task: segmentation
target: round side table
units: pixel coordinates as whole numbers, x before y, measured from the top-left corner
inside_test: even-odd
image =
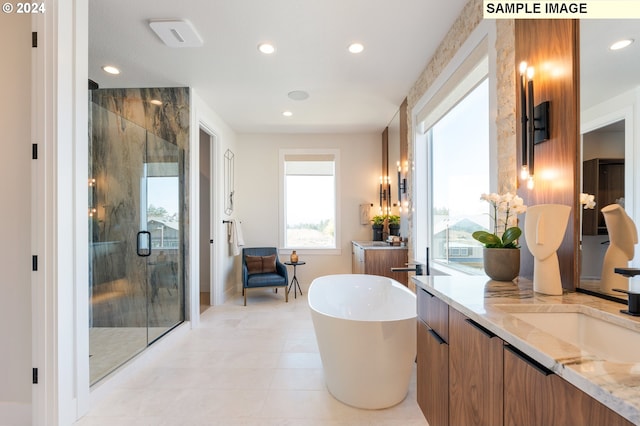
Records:
[[[297,267],[297,266],[304,265],[307,263],[303,261],[293,262],[287,261],[283,263],[286,265],[293,266],[293,277],[287,291],[287,295],[289,293],[292,287],[293,287],[294,291],[294,298],[297,298],[297,290],[299,291],[302,296],[302,291],[298,280],[296,275]]]

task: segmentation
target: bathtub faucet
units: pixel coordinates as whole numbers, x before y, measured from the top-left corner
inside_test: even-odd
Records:
[[[392,267],[391,270],[393,272],[415,272],[416,275],[423,275],[423,265],[419,263],[413,265],[413,267],[408,266],[406,267]]]
[[[426,265],[420,264],[422,263],[407,264],[407,267],[392,267],[391,270],[393,272],[415,272],[416,275],[424,275],[425,273],[424,269],[426,268],[426,275],[430,275],[429,260],[429,246],[426,249]],[[408,266],[413,265],[413,268]]]

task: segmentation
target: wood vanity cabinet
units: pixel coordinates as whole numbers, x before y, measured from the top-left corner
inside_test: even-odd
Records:
[[[352,273],[385,276],[396,280],[406,286],[408,283],[408,276],[407,272],[391,272],[391,267],[404,267],[408,261],[408,252],[407,248],[393,247],[386,248],[382,247],[368,248],[364,248],[356,243],[352,243]]]
[[[502,349],[503,341],[485,330],[463,315],[423,289],[419,288],[417,294],[418,320],[417,361],[417,401],[430,426],[453,425],[485,425],[498,426],[502,425]]]
[[[417,292],[418,313],[417,340],[417,401],[430,426],[449,425],[449,349],[446,339],[448,339],[448,305],[424,290],[418,287]]]
[[[566,381],[516,349],[507,344],[504,349],[504,426],[553,425],[595,425],[620,426],[633,424],[622,417],[587,394]]]
[[[418,286],[417,293],[417,401],[430,426],[456,425],[526,426],[530,425],[547,426],[558,425],[587,426],[631,426],[630,422],[592,397],[552,372],[427,291]]]
[[[352,274],[365,274],[364,259],[364,248],[352,242]]]
[[[454,309],[449,308],[449,419],[451,425],[484,425],[501,426],[503,422],[503,341],[492,333]]]

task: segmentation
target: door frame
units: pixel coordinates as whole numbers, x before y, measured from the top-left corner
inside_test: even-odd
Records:
[[[88,130],[88,3],[76,0],[59,0],[47,4],[47,13],[33,15],[33,31],[38,33],[38,47],[33,49],[32,76],[32,140],[38,144],[38,158],[32,166],[32,204],[33,208],[32,221],[32,251],[40,258],[38,270],[32,273],[32,360],[34,368],[38,368],[38,384],[33,385],[31,408],[31,423],[41,425],[71,424],[88,410],[89,401],[88,289],[86,285],[88,274],[88,230],[86,224],[88,200],[87,192]]]
[[[216,258],[215,254],[218,240],[217,239],[219,233],[215,232],[216,228],[215,226],[214,215],[216,203],[215,194],[216,185],[219,180],[216,175],[215,159],[217,158],[218,138],[215,132],[209,128],[206,124],[200,121],[198,131],[202,131],[209,136],[209,157],[208,161],[210,182],[209,180],[209,236],[198,235],[198,238],[204,238],[214,241],[209,246],[209,263],[210,267],[209,278],[209,284],[208,289],[210,294],[209,305],[214,306],[216,302],[221,303],[220,297],[216,292],[217,289],[215,285],[216,280],[214,279],[217,270],[216,265]],[[200,290],[200,280],[198,280],[198,287]],[[198,170],[198,177],[200,174],[200,170]],[[200,211],[198,210],[198,216]],[[203,219],[199,217],[199,220]]]

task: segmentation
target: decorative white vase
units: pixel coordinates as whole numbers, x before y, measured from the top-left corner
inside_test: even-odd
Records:
[[[635,224],[620,205],[616,204],[612,204],[604,207],[600,210],[603,214],[609,237],[610,244],[605,253],[604,257],[600,284],[602,291],[612,293],[614,288],[628,289],[629,279],[614,272],[615,267],[628,267],[629,261],[633,259],[635,246],[638,242],[638,236]]]
[[[566,205],[552,204],[531,205],[527,210],[524,229],[527,246],[534,257],[533,287],[536,292],[549,295],[562,295],[562,286],[558,260],[557,251],[564,237],[571,207]]]

